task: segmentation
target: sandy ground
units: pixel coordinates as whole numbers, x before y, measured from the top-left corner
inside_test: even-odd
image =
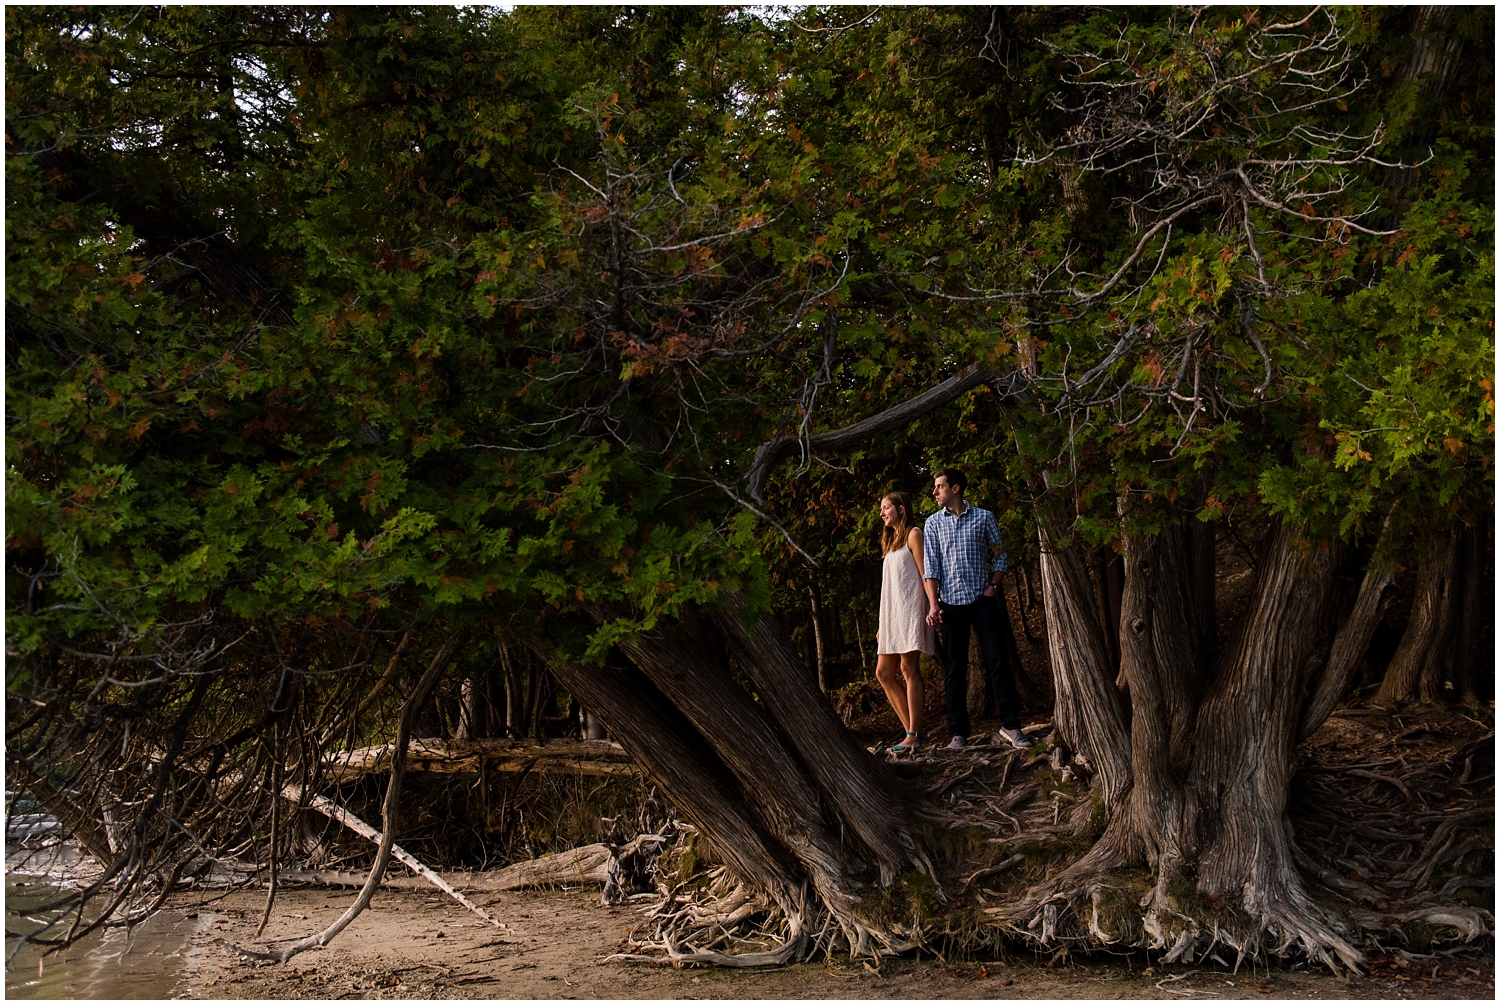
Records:
[[[599,906],[596,892],[576,890],[492,895],[484,903],[508,927],[495,929],[447,899],[409,891],[381,892],[369,910],[326,950],[306,952],[284,966],[236,959],[225,943],[248,943],[260,915],[264,896],[241,892],[218,900],[185,897],[164,914],[157,937],[164,945],[176,932],[188,946],[181,957],[161,958],[160,966],[176,968],[175,980],[162,986],[162,994],[198,999],[473,998],[1027,998],[1230,998],[1493,999],[1496,980],[1491,945],[1433,962],[1377,958],[1370,977],[1346,979],[1304,968],[1233,974],[1221,968],[1177,966],[1145,970],[1146,956],[1074,959],[1051,968],[1029,956],[1000,961],[887,960],[879,970],[847,959],[749,971],[601,962],[639,918],[637,908]],[[352,891],[292,890],[281,892],[265,936],[274,944],[310,933],[332,921],[353,896]]]

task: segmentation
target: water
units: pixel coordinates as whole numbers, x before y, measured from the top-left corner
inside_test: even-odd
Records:
[[[21,936],[38,932],[57,914],[27,911],[76,888],[78,874],[93,864],[80,858],[74,846],[55,842],[55,822],[39,814],[12,817],[6,844],[6,999],[144,999],[181,997],[196,954],[203,951],[193,946],[194,937],[212,922],[212,912],[196,912],[196,917],[168,908],[127,932],[122,927],[99,930],[60,953],[45,956],[47,947],[27,942],[16,951]],[[72,919],[53,927],[48,936],[65,935]]]

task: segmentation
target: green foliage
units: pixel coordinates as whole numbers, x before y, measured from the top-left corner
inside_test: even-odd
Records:
[[[1330,537],[1363,535],[1388,512],[1471,522],[1493,489],[1493,234],[1488,73],[1467,67],[1462,102],[1436,115],[1401,70],[1412,44],[1395,12],[1333,12],[1358,64],[1379,70],[1346,100],[1286,111],[1255,96],[1294,94],[1296,80],[1257,50],[1258,9],[1132,10],[809,9],[781,17],[717,10],[406,8],[18,8],[7,11],[7,505],[14,647],[125,630],[132,638],[200,611],[277,622],[482,618],[521,636],[541,625],[568,651],[598,657],[615,640],[710,605],[728,586],[798,605],[812,573],[787,541],[821,558],[831,606],[869,604],[878,496],[901,488],[926,501],[933,467],[957,463],[973,472],[971,498],[998,511],[1015,560],[1034,553],[1037,519],[1089,546],[1116,540],[1121,505],[1142,524],[1278,513]],[[1335,134],[1372,135],[1382,157],[1436,152],[1398,191],[1375,164],[1315,169],[1311,183],[1343,186],[1329,213],[1383,205],[1394,235],[1363,234],[1260,205],[1246,210],[1258,244],[1218,209],[1185,215],[1143,245],[1140,212],[1167,213],[1173,195],[1122,164],[1051,151],[1094,84],[1139,87],[1148,124],[1187,130],[1170,166],[1184,177],[1256,158],[1323,155]],[[834,428],[908,398],[971,361],[1028,376],[1029,405],[984,389],[846,455],[787,461],[752,512],[736,487],[757,445],[776,435]],[[1219,403],[1192,418],[1162,390],[1178,374],[1216,383]],[[1124,269],[1120,293],[1085,303],[1072,294]],[[1133,325],[1138,341],[1107,366],[1104,358]],[[1088,390],[1066,383],[1102,365]],[[1455,32],[1485,37],[1468,14]]]

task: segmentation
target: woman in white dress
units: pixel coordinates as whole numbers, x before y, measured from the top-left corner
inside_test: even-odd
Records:
[[[915,751],[921,740],[921,722],[925,696],[919,665],[920,653],[937,654],[935,629],[927,624],[928,602],[923,582],[923,534],[916,522],[907,493],[894,492],[881,499],[883,574],[879,619],[876,676],[906,732],[905,740],[891,748],[897,754]]]

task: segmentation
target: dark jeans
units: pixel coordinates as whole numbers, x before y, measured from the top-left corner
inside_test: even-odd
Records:
[[[946,708],[950,735],[967,737],[972,729],[967,706],[967,687],[971,627],[977,636],[984,666],[1002,725],[1006,728],[1021,728],[1021,706],[1012,671],[1006,659],[1005,632],[998,598],[981,596],[968,605],[939,604],[942,614],[941,630],[945,667],[945,688]]]

